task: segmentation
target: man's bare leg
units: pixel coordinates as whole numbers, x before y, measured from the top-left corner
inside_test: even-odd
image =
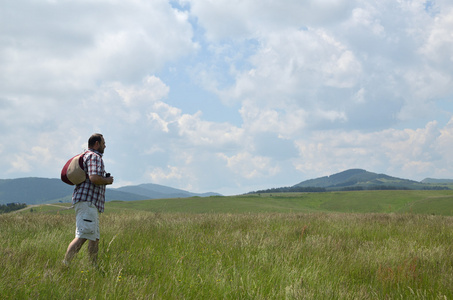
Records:
[[[96,241],[89,240],[88,248],[88,252],[92,263],[94,264],[92,265],[96,265],[97,261],[98,251],[99,239],[94,240]]]
[[[65,263],[63,264],[69,265],[69,264],[74,257],[79,251],[83,245],[86,241],[86,239],[82,238],[75,238],[69,245],[63,262]]]

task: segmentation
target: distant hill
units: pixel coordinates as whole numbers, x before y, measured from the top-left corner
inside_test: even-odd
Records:
[[[419,182],[405,179],[398,178],[383,174],[379,174],[360,169],[351,169],[332,175],[309,180],[293,185],[296,187],[321,187],[329,189],[339,189],[359,187],[366,188],[382,186],[393,187],[410,188],[415,189],[422,188],[423,184]]]
[[[437,186],[438,182],[430,181],[421,182],[394,177],[384,174],[379,174],[360,169],[350,169],[345,171],[332,175],[309,180],[294,185],[294,187],[321,187],[330,190],[356,190],[394,189],[407,189],[412,190],[435,189],[448,189],[444,186]]]
[[[0,179],[0,204],[15,203],[38,204],[49,202],[51,199],[55,202],[61,201],[62,202],[69,202],[67,201],[62,201],[66,197],[72,195],[73,187],[63,183],[60,179],[34,178],[20,178],[18,179]]]
[[[304,181],[289,187],[274,188],[267,190],[257,191],[251,193],[266,192],[315,192],[332,191],[365,190],[417,190],[450,189],[446,184],[448,184],[448,180],[442,180],[426,179],[421,182],[389,176],[389,175],[373,173],[362,169],[351,169],[328,176],[321,177]]]
[[[398,189],[419,190],[448,189],[453,186],[453,179],[438,179],[426,178],[420,182],[404,179],[394,177],[383,174],[377,174],[361,169],[351,169],[339,173],[314,179],[307,180],[290,187],[273,188],[268,190],[258,191],[250,193],[269,192],[316,192],[346,190],[355,190]],[[59,179],[39,178],[32,178],[4,179],[0,179],[0,204],[16,203],[37,204],[64,202],[70,202],[72,197],[73,187],[65,184]],[[192,193],[187,191],[161,185],[148,183],[144,184],[114,188],[108,187],[106,191],[106,200],[111,201],[115,200],[130,201],[153,199],[184,198],[193,197],[207,197],[221,195],[216,193]]]
[[[177,189],[166,186],[155,184],[147,183],[149,184],[144,184],[132,186],[127,186],[119,188],[114,191],[121,192],[130,193],[144,197],[147,199],[154,199],[177,198],[181,198],[192,197],[196,196],[201,197],[217,196],[221,194],[211,192],[205,193],[193,193],[185,191],[186,190]]]
[[[70,202],[74,187],[63,183],[60,179],[36,178],[32,178],[4,179],[0,179],[0,204],[16,203],[37,204],[65,202]],[[206,197],[214,195],[221,195],[216,193],[206,193],[200,194],[155,184],[144,184],[135,186],[127,186],[119,188],[111,188],[107,187],[106,192],[106,200],[109,201],[115,200],[130,201],[152,199],[179,198],[184,198],[197,196],[200,197]]]
[[[453,179],[441,179],[427,178],[423,180],[422,179],[421,183],[438,184],[453,184]]]

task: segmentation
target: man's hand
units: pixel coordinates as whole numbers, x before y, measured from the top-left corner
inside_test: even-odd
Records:
[[[98,175],[90,175],[89,178],[92,183],[96,185],[109,185],[113,183],[114,179],[113,177],[105,177]]]

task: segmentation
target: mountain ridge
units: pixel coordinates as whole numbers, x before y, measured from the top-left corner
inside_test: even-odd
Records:
[[[426,178],[421,181],[423,183],[432,183],[449,184],[453,184],[453,179],[440,179],[430,178]]]
[[[412,180],[395,177],[384,174],[380,174],[367,171],[363,169],[350,169],[332,175],[304,181],[292,186],[301,188],[313,186],[327,189],[328,190],[340,190],[369,189],[437,189],[448,188],[445,185],[449,184],[448,180],[440,179],[425,179],[420,182]]]
[[[253,192],[250,193],[277,192],[317,192],[355,190],[381,190],[385,189],[389,190],[394,189],[421,190],[426,189],[450,189],[449,185],[453,185],[453,180],[447,179],[437,179],[427,178],[420,182],[391,176],[384,174],[380,174],[367,171],[363,169],[349,169],[344,171],[327,176],[320,177],[303,181],[292,186],[286,187],[275,188]]]
[[[371,185],[389,184],[394,185],[395,183],[399,184],[408,185],[406,184],[415,185],[420,183],[412,180],[398,178],[384,174],[380,174],[367,171],[363,169],[349,169],[344,171],[328,176],[321,177],[314,179],[303,181],[293,186],[298,187],[306,187],[311,186],[328,188],[341,187],[364,185],[366,184]]]
[[[282,192],[313,191],[317,192],[341,190],[394,189],[448,189],[453,188],[453,179],[441,179],[427,178],[419,182],[417,181],[394,177],[384,174],[379,174],[360,169],[350,169],[338,173],[313,179],[306,180],[289,187],[279,188],[275,188],[263,191],[251,192],[249,193],[268,192]],[[25,177],[27,178],[7,179],[0,179],[0,204],[16,203],[35,204],[41,204],[63,202],[70,202],[74,187],[63,183],[60,179],[51,178]],[[132,201],[152,199],[183,198],[196,197],[222,196],[220,194],[212,192],[204,193],[194,193],[183,190],[161,185],[150,183],[132,185],[116,188],[107,187],[106,192],[106,201],[120,200],[123,201]]]
[[[70,202],[71,200],[74,187],[64,183],[59,179],[53,178],[25,177],[27,178],[5,179],[0,179],[0,204],[17,203],[23,203],[31,205],[38,204],[65,202]],[[150,183],[133,186],[128,186],[116,188],[107,187],[106,192],[106,201],[112,201],[116,200],[127,201],[131,201],[153,199],[178,198],[199,197],[207,197],[221,194],[211,192],[205,193],[194,193],[183,190],[165,186]]]

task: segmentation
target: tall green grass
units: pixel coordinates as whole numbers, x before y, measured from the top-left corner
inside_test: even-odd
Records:
[[[272,213],[276,212],[285,213],[336,212],[359,213],[415,213],[453,216],[453,191],[444,190],[436,191],[404,190],[406,191],[365,191],[343,192],[311,193],[287,193],[243,195],[239,196],[223,197],[218,196],[205,198],[196,197],[190,198],[166,199],[126,202],[110,202],[110,211],[125,210],[134,210],[175,213]]]
[[[453,299],[453,217],[416,214],[336,213],[272,213],[168,213],[120,209],[115,203],[108,203],[106,209],[111,212],[101,215],[101,239],[98,269],[90,265],[85,246],[69,268],[62,267],[61,261],[67,246],[74,236],[74,216],[72,210],[56,213],[42,212],[0,215],[0,271],[0,294],[2,299]]]

